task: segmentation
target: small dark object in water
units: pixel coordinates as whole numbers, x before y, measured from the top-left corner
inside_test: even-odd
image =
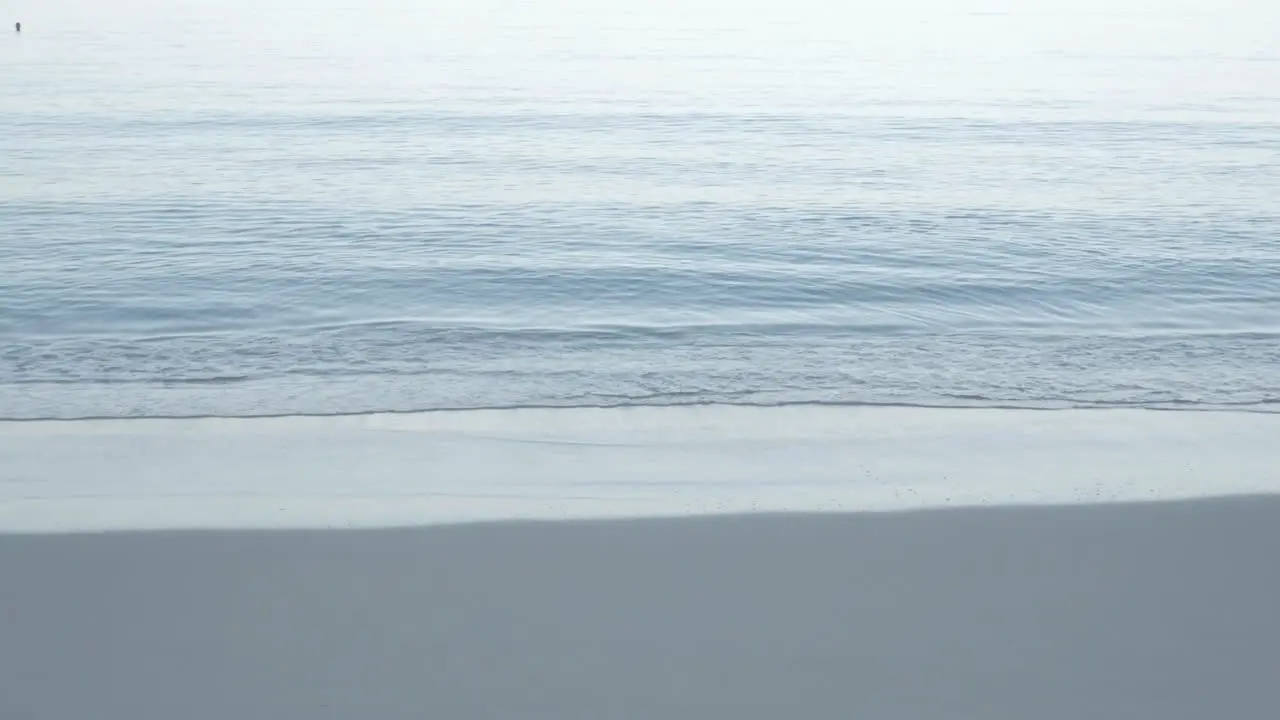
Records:
[[[15,31],[19,33],[21,32],[22,26],[21,22],[16,22],[15,25]]]

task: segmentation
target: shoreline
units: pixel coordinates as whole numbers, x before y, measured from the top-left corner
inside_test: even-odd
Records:
[[[767,403],[706,401],[702,402],[594,404],[536,404],[362,410],[327,412],[277,412],[257,414],[167,414],[145,415],[31,416],[0,416],[0,426],[11,424],[49,424],[205,421],[242,421],[308,419],[330,419],[514,412],[678,411],[712,409],[770,410],[775,409],[859,410],[874,409],[938,411],[1045,412],[1148,412],[1202,414],[1242,414],[1279,415],[1280,402],[1266,400],[1246,403],[1195,403],[1053,404],[1017,403],[963,404],[858,401],[840,402],[798,401]]]
[[[940,507],[1086,504],[1279,493],[1280,415],[1253,413],[1174,413],[1139,410],[993,410],[866,407],[710,407],[482,411],[391,415],[0,423],[0,532],[56,532],[129,529],[391,527],[492,520],[657,517],[775,512],[854,512]]]

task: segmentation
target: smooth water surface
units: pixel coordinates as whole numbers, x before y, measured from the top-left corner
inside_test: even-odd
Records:
[[[25,30],[0,32],[0,416],[8,418],[313,414],[445,408],[709,403],[870,403],[1041,407],[1115,405],[1280,411],[1280,6],[1269,2],[941,2],[688,2],[240,0],[213,2],[23,0],[6,5]]]

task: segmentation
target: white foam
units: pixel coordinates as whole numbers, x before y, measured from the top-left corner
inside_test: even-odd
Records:
[[[42,531],[206,527],[326,527],[425,524],[495,519],[657,516],[753,511],[845,511],[947,506],[1100,502],[1280,492],[1280,415],[1196,412],[963,410],[873,407],[542,409],[332,417],[0,423],[0,531]]]

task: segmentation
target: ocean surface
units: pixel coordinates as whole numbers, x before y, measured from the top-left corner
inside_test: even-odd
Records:
[[[688,2],[241,0],[218,2],[23,0],[3,5],[0,27],[0,417],[11,419],[158,416],[329,414],[464,408],[702,404],[894,404],[935,406],[1227,408],[1280,413],[1280,4],[1271,2],[979,2]]]

